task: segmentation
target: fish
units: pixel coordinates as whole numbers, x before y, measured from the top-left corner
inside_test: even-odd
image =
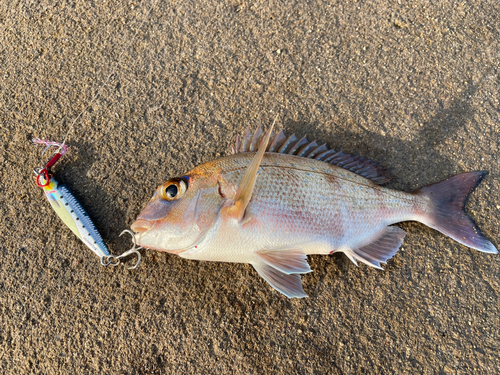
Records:
[[[496,254],[497,250],[465,212],[465,204],[469,194],[480,182],[486,173],[477,171],[459,174],[441,182],[423,187],[413,192],[396,191],[383,186],[391,177],[385,168],[370,159],[337,151],[315,141],[309,142],[306,137],[287,136],[281,131],[275,135],[271,127],[265,134],[260,126],[253,134],[248,129],[242,137],[238,136],[232,154],[198,166],[180,177],[170,179],[158,187],[151,199],[131,226],[138,244],[142,247],[175,254],[187,259],[206,261],[248,263],[276,290],[289,298],[307,297],[302,285],[301,275],[312,271],[307,261],[307,255],[343,253],[356,265],[360,262],[378,269],[397,253],[407,232],[394,224],[406,221],[417,221],[446,235],[464,245],[482,252]]]

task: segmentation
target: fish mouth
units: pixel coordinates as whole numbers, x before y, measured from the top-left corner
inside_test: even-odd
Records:
[[[177,249],[166,249],[160,246],[155,245],[154,243],[150,243],[146,244],[145,243],[141,243],[149,231],[155,228],[156,223],[149,220],[143,219],[137,219],[131,226],[132,231],[134,232],[136,241],[139,246],[146,248],[178,255],[183,252],[190,249],[193,245],[189,245],[185,247]],[[194,241],[198,241],[204,233],[201,233],[199,237]],[[157,238],[158,234],[154,234],[153,240]]]

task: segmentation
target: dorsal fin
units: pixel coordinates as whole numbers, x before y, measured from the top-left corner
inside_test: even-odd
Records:
[[[299,139],[294,135],[287,137],[281,130],[278,134],[272,133],[267,147],[266,152],[273,152],[294,155],[322,161],[338,166],[364,177],[378,184],[382,184],[390,180],[391,178],[387,170],[382,166],[368,158],[329,149],[325,144],[319,146],[315,141],[309,142],[305,136]],[[232,148],[233,154],[248,152],[255,152],[264,134],[260,126],[253,133],[247,128],[242,137],[237,136],[235,146]]]

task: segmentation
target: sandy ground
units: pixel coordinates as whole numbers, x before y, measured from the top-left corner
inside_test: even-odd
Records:
[[[33,136],[61,141],[70,124],[89,103],[119,60],[116,70],[98,98],[76,124],[69,140],[69,152],[54,169],[59,179],[66,183],[86,208],[113,252],[120,253],[129,247],[128,239],[117,235],[130,225],[160,183],[229,151],[236,134],[247,127],[266,126],[279,114],[277,128],[327,142],[332,147],[374,158],[387,167],[395,178],[386,186],[409,191],[465,171],[488,170],[489,174],[469,199],[468,211],[489,239],[499,247],[500,199],[500,2],[496,1],[346,1],[342,0],[240,1],[159,1],[133,41],[134,34],[151,6],[151,1],[24,1],[0,2],[0,192],[0,371],[5,374],[210,374],[362,374],[366,373],[487,374],[500,373],[499,256],[476,252],[416,222],[399,225],[408,233],[401,250],[382,272],[362,265],[357,268],[343,255],[309,257],[314,272],[302,278],[309,299],[290,300],[270,288],[249,265],[187,261],[173,255],[144,250],[142,262],[137,270],[101,267],[98,259],[59,220],[34,182],[32,169],[40,164],[40,149],[29,144]]]

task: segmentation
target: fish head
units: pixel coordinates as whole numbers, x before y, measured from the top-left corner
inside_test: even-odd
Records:
[[[223,196],[220,192],[217,173],[204,168],[200,171],[196,169],[184,176],[170,179],[158,187],[150,201],[139,215],[130,228],[135,232],[137,244],[143,247],[178,254],[193,247],[203,236],[215,221],[218,212],[223,202]]]

